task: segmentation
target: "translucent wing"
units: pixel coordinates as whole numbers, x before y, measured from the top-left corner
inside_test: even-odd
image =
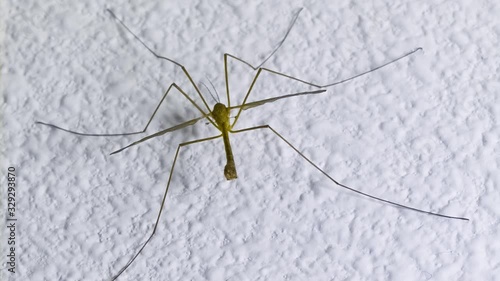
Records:
[[[325,90],[315,90],[317,91],[312,91],[296,93],[272,98],[265,99],[257,101],[247,103],[230,107],[230,109],[236,109],[241,108],[244,110],[260,106],[267,103],[274,102],[278,100],[297,96],[306,95],[319,94],[327,91]]]
[[[200,120],[206,118],[206,116],[202,116],[197,118],[196,118],[179,124],[174,126],[145,137],[129,145],[122,148],[111,153],[111,155],[118,153],[132,146],[136,145],[145,141],[165,134],[169,132],[175,131],[195,124],[196,123]]]

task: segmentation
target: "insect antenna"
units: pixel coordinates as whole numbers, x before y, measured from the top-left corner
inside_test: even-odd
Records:
[[[208,80],[215,92],[217,97],[217,100],[220,104],[220,97],[216,89],[211,81],[208,77],[205,78]]]
[[[200,82],[202,86],[204,86],[206,90],[207,90],[214,101],[214,102],[218,103],[219,102],[215,97],[210,90],[206,85],[205,83],[201,82]]]

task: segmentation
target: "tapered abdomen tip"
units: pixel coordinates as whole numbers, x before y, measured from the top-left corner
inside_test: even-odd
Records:
[[[225,166],[224,170],[224,174],[227,180],[232,180],[237,178],[237,174],[236,169],[234,165],[229,165],[229,164]]]

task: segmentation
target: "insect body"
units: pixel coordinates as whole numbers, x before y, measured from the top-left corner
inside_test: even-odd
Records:
[[[235,165],[234,158],[231,147],[229,137],[229,131],[231,130],[231,126],[229,116],[230,111],[225,105],[221,103],[216,103],[211,114],[217,124],[219,129],[222,133],[223,140],[227,159],[227,162],[224,169],[224,174],[227,180],[232,180],[237,178],[237,174]]]
[[[238,133],[256,130],[266,130],[272,132],[312,166],[337,185],[361,195],[398,207],[418,212],[449,219],[468,220],[468,218],[444,215],[407,206],[374,196],[360,191],[345,185],[336,180],[312,161],[283,136],[269,125],[264,125],[236,130],[232,130],[238,120],[242,111],[283,99],[306,95],[312,95],[324,93],[326,88],[349,81],[379,69],[417,52],[420,48],[414,50],[382,65],[341,81],[323,85],[319,85],[273,70],[261,66],[278,50],[285,40],[299,15],[301,9],[295,16],[284,37],[275,49],[260,65],[256,67],[241,59],[230,54],[224,54],[224,61],[226,92],[228,104],[216,103],[211,111],[197,86],[184,66],[174,60],[157,54],[153,51],[137,36],[110,10],[107,11],[152,54],[156,57],[170,62],[180,67],[203,102],[204,108],[195,102],[175,82],[170,85],[157,106],[145,127],[142,131],[110,134],[104,134],[84,133],[66,129],[55,125],[43,122],[35,122],[40,124],[81,136],[119,136],[140,134],[145,132],[162,103],[166,98],[170,91],[174,89],[181,93],[200,112],[201,116],[150,135],[143,138],[111,153],[113,155],[133,146],[148,140],[192,125],[204,119],[213,125],[221,133],[216,136],[185,142],[178,145],[173,161],[168,180],[153,230],[149,237],[127,263],[119,271],[113,278],[114,281],[128,268],[139,255],[155,234],[162,212],[179,152],[181,148],[193,144],[212,140],[222,137],[224,144],[227,162],[224,168],[224,175],[227,180],[233,180],[237,178],[237,172],[229,138],[229,133]],[[259,76],[263,71],[297,81],[315,88],[315,90],[284,95],[252,102],[246,102]],[[241,105],[231,106],[230,100],[227,63],[228,59],[233,59],[242,63],[253,69],[256,73]],[[234,120],[231,124],[230,117],[231,110],[238,110]]]

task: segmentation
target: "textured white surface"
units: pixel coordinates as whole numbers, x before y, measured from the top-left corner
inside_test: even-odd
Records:
[[[237,127],[270,124],[333,177],[364,192],[423,209],[469,217],[471,222],[447,220],[398,209],[364,198],[338,188],[269,132],[253,132],[231,136],[239,177],[236,181],[226,182],[222,174],[224,158],[222,140],[194,145],[181,151],[157,235],[120,280],[499,280],[500,270],[499,116],[500,10],[498,1],[249,1],[136,1],[105,1],[27,1],[4,2],[2,65],[2,172],[10,165],[18,168],[18,266],[16,275],[2,270],[1,280],[109,280],[127,261],[152,230],[178,142],[214,135],[217,131],[204,123],[144,143],[112,157],[108,154],[140,137],[80,137],[33,124],[39,120],[86,132],[121,132],[141,130],[168,85],[175,81],[194,97],[194,92],[178,67],[156,60],[104,11],[109,7],[155,50],[184,64],[197,83],[212,80],[224,102],[223,52],[228,52],[257,65],[281,39],[294,13],[301,7],[305,8],[285,44],[265,66],[317,83],[331,82],[363,71],[420,46],[425,50],[372,74],[330,89],[324,95],[289,99],[244,112]],[[177,93],[172,94],[148,130],[148,134],[198,115]],[[260,77],[250,100],[307,90],[306,86],[267,74]],[[233,101],[240,101],[254,72],[234,61],[231,65],[230,85]],[[1,198],[5,198],[5,181],[2,177]],[[6,240],[3,226],[2,250]]]

